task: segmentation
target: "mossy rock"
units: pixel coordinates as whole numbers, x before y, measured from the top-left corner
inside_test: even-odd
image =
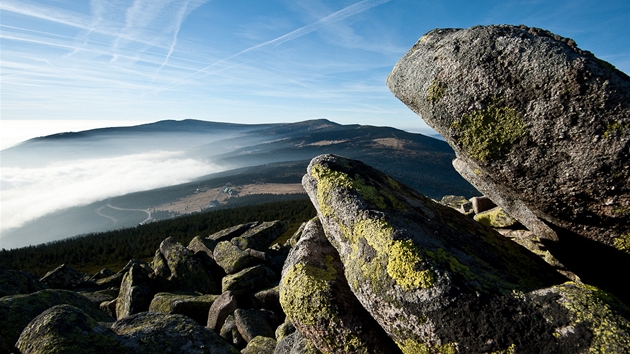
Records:
[[[17,341],[20,334],[30,321],[46,310],[54,306],[66,304],[71,305],[80,309],[93,319],[100,322],[114,322],[113,318],[102,312],[87,298],[73,291],[48,289],[26,295],[16,295],[0,298],[0,334],[10,346],[13,346]]]
[[[280,297],[282,307],[293,325],[320,350],[327,353],[400,353],[396,345],[362,306],[350,289],[343,271],[343,265],[336,250],[327,240],[319,220],[315,219],[307,223],[300,239],[291,251],[283,268]]]
[[[234,274],[227,274],[222,280],[222,292],[231,291],[235,295],[240,295],[252,292],[256,290],[267,288],[271,283],[269,276],[272,271],[263,265],[259,265],[250,267]]]
[[[507,213],[500,207],[496,207],[489,210],[479,213],[474,216],[474,220],[486,226],[497,228],[508,228],[517,226],[519,223],[518,221]]]
[[[131,349],[125,346],[118,340],[117,335],[107,328],[100,325],[83,311],[71,305],[59,305],[49,308],[31,321],[21,334],[16,346],[22,354],[65,353],[87,354],[96,353],[118,353],[127,352]]]
[[[258,337],[253,338],[241,352],[243,354],[273,354],[275,350],[277,343],[274,338],[265,337],[261,336],[256,336]]]
[[[48,286],[42,282],[30,273],[25,271],[8,269],[0,265],[0,298],[8,295],[27,294],[46,289]]]
[[[252,256],[247,252],[229,241],[222,241],[217,244],[213,252],[214,258],[218,265],[228,274],[233,274],[244,269],[261,263],[261,260]]]
[[[562,285],[567,279],[533,253],[486,227],[448,207],[439,204],[360,162],[332,155],[322,155],[312,160],[303,181],[304,188],[315,205],[327,237],[339,253],[351,289],[361,303],[405,353],[466,351],[471,352],[494,352],[526,349],[535,352],[573,352],[592,345],[603,335],[595,325],[584,325],[584,332],[566,333],[566,340],[558,341],[554,334],[566,325],[573,314],[560,302],[546,307],[522,294],[535,294],[540,290]],[[615,312],[619,332],[624,330],[625,313]],[[547,296],[557,296],[552,290]],[[610,304],[610,300],[602,299],[603,303]]]

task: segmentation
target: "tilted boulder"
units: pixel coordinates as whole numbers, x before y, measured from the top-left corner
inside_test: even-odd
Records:
[[[630,77],[586,51],[579,49],[573,41],[540,29],[502,25],[498,26],[478,26],[465,29],[435,29],[424,35],[396,65],[387,80],[390,91],[444,137],[458,156],[453,165],[462,176],[537,235],[552,240],[568,238],[575,234],[630,253]]]
[[[235,324],[239,332],[245,340],[248,343],[256,337],[259,336],[274,338],[275,336],[275,327],[277,319],[276,315],[273,312],[265,310],[254,310],[236,309],[234,313]]]
[[[314,204],[327,236],[339,253],[351,289],[361,303],[405,353],[428,352],[484,352],[501,351],[548,352],[575,352],[590,349],[614,352],[626,347],[630,340],[629,310],[611,296],[595,288],[580,284],[563,283],[567,280],[536,255],[499,234],[452,209],[434,202],[363,163],[331,155],[323,155],[311,160],[302,184]]]
[[[258,336],[249,341],[247,345],[241,352],[241,354],[273,354],[275,350],[276,344],[276,340],[273,338]]]
[[[38,280],[35,276],[30,273],[25,271],[8,269],[0,265],[0,297],[11,295],[26,294],[46,289],[48,286],[44,283]]]
[[[219,296],[212,304],[208,311],[208,315],[207,322],[206,326],[216,331],[220,331],[226,319],[229,315],[233,314],[237,307],[237,301],[235,297],[231,291],[226,291]]]
[[[295,332],[285,337],[279,341],[273,354],[321,354],[321,352],[306,338],[298,331]]]
[[[206,270],[203,266],[199,258],[195,257],[193,252],[176,241],[173,237],[169,237],[162,242],[154,257],[152,265],[155,270],[155,274],[159,285],[162,291],[167,291],[172,289],[176,289],[182,291],[196,291],[207,294],[211,293],[214,294],[218,293],[218,288],[213,278]]]
[[[266,288],[270,285],[275,277],[272,270],[263,265],[257,265],[243,270],[238,273],[226,275],[222,280],[222,292],[230,291],[235,295],[240,295]]]
[[[327,353],[400,353],[396,345],[363,307],[349,288],[337,250],[328,242],[319,221],[315,219],[308,222],[300,239],[290,253],[282,273],[280,301],[287,316],[297,329],[321,351]]]
[[[209,294],[201,295],[183,294],[162,292],[156,294],[151,301],[148,310],[151,311],[167,314],[179,314],[184,315],[194,320],[203,325],[206,325],[208,318],[208,312],[214,302],[219,296]]]
[[[149,273],[153,272],[153,270],[148,263],[137,259],[131,259],[121,270],[114,274],[98,279],[95,281],[98,287],[105,289],[115,287],[120,287],[123,277],[127,274],[129,270],[133,265],[137,265],[144,269]]]
[[[116,308],[117,320],[140,312],[147,311],[154,293],[149,283],[149,273],[143,268],[134,264],[124,276],[120,286],[119,294],[116,300]]]
[[[228,274],[233,274],[251,266],[262,263],[261,259],[252,255],[247,251],[251,249],[244,250],[229,241],[222,241],[216,245],[213,253],[215,261]]]
[[[49,308],[58,305],[66,304],[71,305],[80,309],[96,320],[102,322],[114,322],[113,318],[100,311],[89,299],[72,291],[54,289],[46,289],[32,294],[7,296],[0,299],[0,336],[4,338],[8,345],[12,347],[16,342],[22,331],[28,324],[33,319]]]

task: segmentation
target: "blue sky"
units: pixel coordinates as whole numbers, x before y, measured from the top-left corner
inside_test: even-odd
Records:
[[[48,133],[83,129],[90,126],[124,125],[168,119],[196,119],[241,123],[292,122],[323,117],[344,124],[354,123],[394,127],[421,132],[427,126],[390,93],[385,84],[386,77],[400,57],[427,31],[440,27],[468,27],[480,24],[522,24],[543,28],[576,41],[580,46],[630,74],[630,2],[626,0],[506,1],[328,0],[231,0],[90,0],[3,0],[0,6],[1,84],[1,120],[4,141],[21,134],[40,134],[48,126]],[[50,125],[42,120],[55,120]]]

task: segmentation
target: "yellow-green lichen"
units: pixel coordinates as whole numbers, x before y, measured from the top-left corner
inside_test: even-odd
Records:
[[[465,279],[470,280],[476,279],[475,275],[470,271],[470,268],[460,262],[453,255],[447,254],[445,250],[439,247],[436,252],[424,251],[428,256],[443,264],[447,265],[452,272],[462,275]]]
[[[435,78],[432,83],[429,87],[427,93],[427,99],[433,103],[435,103],[438,101],[444,96],[445,92],[445,88],[441,86],[437,79],[438,78]]]
[[[559,300],[560,304],[567,308],[572,315],[573,326],[583,323],[589,328],[593,336],[590,344],[589,353],[616,353],[623,352],[630,347],[630,321],[618,314],[614,307],[624,307],[618,300],[607,293],[595,287],[580,283],[568,282],[561,285],[554,287],[559,293],[563,295],[563,299]]]
[[[630,232],[627,233],[622,235],[614,239],[613,244],[615,248],[623,252],[630,254]]]
[[[491,354],[514,354],[516,351],[516,345],[514,344],[512,344],[507,348],[508,349],[491,352]]]
[[[428,288],[432,286],[435,278],[431,270],[421,270],[417,269],[418,264],[422,261],[421,253],[411,240],[393,240],[392,237],[393,228],[386,222],[382,220],[364,219],[358,221],[351,230],[354,239],[364,238],[371,247],[375,249],[377,256],[372,262],[376,266],[380,263],[386,263],[386,271],[389,277],[395,281],[403,290],[407,291],[420,288]],[[370,274],[369,277],[374,277],[374,274]],[[374,270],[378,272],[379,268]]]
[[[455,130],[460,138],[461,143],[471,157],[483,162],[489,159],[498,159],[510,152],[514,143],[525,135],[525,124],[515,109],[508,107],[501,107],[496,99],[484,109],[465,114],[462,116],[461,120],[453,122],[450,127]]]
[[[308,265],[299,262],[288,270],[283,279],[283,283],[280,294],[280,302],[286,314],[296,322],[308,325],[313,325],[323,316],[328,316],[331,312],[331,303],[329,298],[324,295],[329,286],[329,282],[335,280],[338,272],[334,269],[332,256],[326,256],[324,260],[326,268],[324,269]]]
[[[613,137],[618,135],[625,136],[629,133],[630,129],[630,123],[627,123],[623,124],[616,121],[613,121],[613,122],[607,125],[604,134],[603,133],[604,138],[608,138]]]
[[[407,339],[401,343],[396,343],[404,354],[454,354],[458,353],[457,346],[453,343],[449,343],[441,345],[430,347],[423,343],[411,339]]]

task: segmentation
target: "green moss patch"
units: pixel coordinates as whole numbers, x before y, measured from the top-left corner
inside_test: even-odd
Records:
[[[463,146],[471,157],[483,162],[501,158],[511,151],[513,144],[525,135],[525,124],[515,109],[508,107],[500,107],[496,99],[484,109],[465,114],[462,116],[461,120],[453,122],[451,126],[457,133],[460,137],[460,141]]]

